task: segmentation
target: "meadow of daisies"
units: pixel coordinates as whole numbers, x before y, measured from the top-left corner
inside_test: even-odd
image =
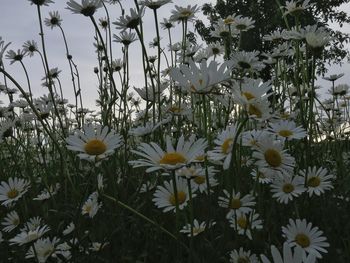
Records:
[[[287,1],[276,9],[282,16],[294,18],[294,26],[261,37],[273,47],[271,53],[246,52],[241,49],[241,36],[255,26],[253,19],[236,14],[219,20],[211,34],[218,42],[194,45],[187,36],[200,9],[197,5],[179,6],[175,0],[153,0],[135,1],[132,9],[124,9],[124,1],[98,0],[67,1],[66,6],[72,13],[90,21],[96,33],[91,37],[96,49],[96,82],[91,86],[99,88],[95,108],[85,108],[82,96],[84,89],[80,84],[79,62],[71,55],[60,11],[48,11],[53,0],[28,0],[37,16],[39,36],[24,43],[12,43],[0,37],[0,205],[0,262],[184,262],[285,263],[350,262],[349,94],[349,86],[341,83],[343,74],[323,76],[329,83],[327,87],[316,86],[318,65],[332,37],[327,28],[314,25],[300,25],[298,18],[311,4],[307,1]],[[43,32],[53,30],[66,49],[66,69],[57,69],[47,54],[49,49]],[[142,51],[140,66],[144,72],[143,86],[132,87],[129,82],[135,77],[129,59],[135,59],[129,52],[130,45],[137,45]],[[144,14],[154,15],[154,39],[151,43],[144,41]],[[61,70],[69,72],[75,99],[68,101],[61,85]],[[29,75],[27,68],[32,59],[41,59],[43,76]],[[30,79],[42,78],[45,94],[39,97],[33,96]],[[262,78],[261,73],[268,66],[271,70],[271,79]],[[170,17],[162,17],[161,10],[166,7],[172,9]],[[122,50],[123,57],[115,57],[115,50]],[[181,35],[173,35],[174,28],[180,28]],[[18,67],[16,74],[10,73],[9,67]],[[95,11],[104,12],[104,17],[98,17]],[[26,81],[18,81],[19,76],[25,76]]]

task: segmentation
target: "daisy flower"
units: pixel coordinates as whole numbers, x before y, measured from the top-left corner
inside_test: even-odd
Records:
[[[246,105],[246,110],[249,117],[254,119],[265,120],[271,117],[270,109],[270,105],[268,101],[268,100],[263,99],[265,100],[260,100],[252,102]]]
[[[200,8],[195,5],[193,6],[189,5],[186,7],[182,7],[175,5],[175,10],[171,10],[172,16],[171,14],[170,20],[172,21],[176,21],[179,23],[185,21],[190,21],[194,20],[195,16],[195,13],[199,11]]]
[[[242,71],[253,72],[262,70],[265,67],[263,63],[259,61],[258,55],[260,54],[257,51],[253,52],[239,51],[232,54],[231,58],[233,65],[233,67],[237,69]]]
[[[300,175],[307,178],[307,183],[306,181],[307,188],[306,192],[307,191],[310,197],[314,194],[318,196],[322,194],[327,190],[329,190],[333,188],[332,183],[330,180],[334,177],[332,174],[328,174],[328,173],[327,169],[321,167],[317,169],[317,167],[308,167],[307,172],[306,170],[302,170],[300,171]]]
[[[296,1],[292,0],[290,1],[286,1],[286,5],[284,7],[285,11],[283,15],[285,16],[289,14],[293,16],[297,16],[299,15],[305,10],[311,7],[310,3],[309,5],[310,0],[300,1],[302,0],[298,0]]]
[[[290,201],[292,201],[294,197],[298,197],[300,195],[305,191],[304,184],[304,180],[301,176],[297,176],[293,177],[287,174],[282,175],[275,178],[271,185],[271,192],[274,192],[273,196],[275,199],[276,197],[278,202],[286,204]]]
[[[170,136],[166,136],[166,151],[163,151],[156,143],[152,142],[149,144],[143,143],[139,146],[137,151],[133,150],[132,152],[144,158],[141,159],[128,162],[134,167],[144,167],[142,166],[151,167],[146,170],[147,173],[155,171],[160,169],[169,170],[175,170],[180,168],[186,165],[196,161],[196,159],[204,150],[207,146],[207,143],[205,139],[201,139],[195,140],[195,136],[191,136],[188,141],[185,141],[183,134],[179,139],[177,144],[176,149],[173,147]]]
[[[253,28],[255,27],[254,25],[255,21],[252,19],[248,17],[236,16],[233,24],[236,29],[242,32],[244,31],[248,31],[248,30]]]
[[[267,134],[265,130],[252,130],[248,131],[244,131],[242,134],[242,136],[241,145],[246,146],[248,146],[254,148],[259,147],[259,142],[260,138],[263,138],[268,135]]]
[[[39,226],[36,228],[32,230],[26,229],[28,230],[23,229],[21,233],[18,234],[13,238],[9,240],[11,246],[16,244],[20,246],[27,243],[31,242],[38,239],[44,235],[44,234],[50,230],[50,229],[51,228],[46,225],[42,225],[44,226]]]
[[[223,190],[225,197],[219,196],[218,200],[219,199],[218,203],[220,207],[226,208],[230,209],[226,216],[226,218],[230,218],[234,216],[235,213],[242,213],[246,214],[250,213],[253,209],[253,207],[256,203],[253,196],[249,194],[246,195],[242,197],[241,196],[240,192],[235,192],[233,188],[232,192],[232,196],[227,190]]]
[[[274,140],[274,138],[270,136],[265,136],[259,140],[259,147],[255,149],[252,156],[257,159],[256,165],[260,168],[265,168],[271,171],[271,173],[276,172],[293,171],[295,163],[295,159],[288,154],[286,150],[283,150],[284,144],[284,140]]]
[[[114,42],[121,43],[126,46],[128,46],[133,42],[137,40],[136,34],[131,32],[123,31],[122,31],[119,36],[115,34],[113,34]]]
[[[36,241],[33,246],[31,246],[26,254],[25,258],[29,259],[30,258],[35,258],[40,263],[45,263],[50,257],[55,259],[63,257],[68,261],[71,257],[71,252],[68,250],[71,248],[66,242],[59,244],[60,241],[61,240],[55,237],[51,240],[49,237],[44,239],[42,238]]]
[[[45,18],[44,22],[46,26],[51,27],[51,29],[52,29],[57,26],[59,27],[60,26],[62,21],[63,21],[60,16],[58,12],[59,11],[52,11],[54,12],[49,12],[49,18]]]
[[[11,211],[13,212],[8,213],[5,217],[2,223],[1,222],[2,226],[4,226],[2,230],[5,232],[10,232],[14,229],[20,224],[20,220],[19,216],[16,211]]]
[[[34,5],[43,6],[41,5],[48,6],[48,4],[53,3],[55,2],[51,0],[28,0],[32,6],[34,3]]]
[[[89,16],[89,17],[93,16],[97,9],[101,7],[102,7],[102,0],[82,0],[80,4],[73,0],[69,0],[69,2],[67,2],[68,7],[65,8],[76,14],[82,14],[85,16]]]
[[[250,250],[246,251],[242,248],[244,247],[240,247],[238,251],[236,250],[231,251],[230,254],[230,262],[233,263],[259,263],[259,261],[256,255],[251,253],[251,251]]]
[[[33,40],[31,41],[27,41],[23,44],[22,48],[23,46],[23,51],[31,57],[34,55],[34,52],[38,51],[38,47],[37,43]]]
[[[206,226],[206,222],[204,221],[200,223],[199,222],[197,219],[194,219],[193,224],[193,236],[196,236],[201,233],[204,232],[207,227]],[[179,231],[182,233],[187,234],[188,237],[191,237],[191,224],[187,224]],[[216,222],[210,222],[210,223],[208,228],[216,224],[214,223]]]
[[[218,162],[218,163],[223,161],[223,169],[226,170],[229,168],[232,157],[232,152],[233,148],[234,140],[237,134],[237,124],[232,124],[234,125],[228,126],[224,131],[223,130],[213,142],[217,145],[212,151],[208,151],[208,158],[209,160],[214,162]]]
[[[165,181],[164,183],[164,187],[162,186],[157,186],[157,189],[154,194],[154,198],[152,200],[158,208],[164,209],[163,210],[163,212],[174,211],[175,213],[176,209],[176,197],[174,193],[173,181]],[[177,198],[180,210],[184,209],[185,205],[186,207],[189,200],[189,195],[187,181],[179,177],[176,177],[177,194]],[[192,194],[193,198],[196,194]]]
[[[215,180],[214,175],[217,171],[212,167],[211,166],[207,167],[207,169],[198,164],[196,164],[189,167],[184,167],[176,171],[176,175],[187,179],[191,179],[191,186],[194,192],[198,190],[200,193],[207,192],[206,171],[208,174],[209,180],[209,184],[212,188],[212,186],[216,186],[218,183],[216,179]]]
[[[22,60],[26,54],[24,50],[22,50],[18,49],[16,53],[14,50],[9,50],[6,54],[5,58],[9,59],[11,60],[10,65],[11,65],[17,61],[22,61]]]
[[[66,236],[67,235],[73,232],[75,228],[75,224],[72,222],[68,225],[67,225],[65,229],[63,230],[62,234]]]
[[[270,123],[269,133],[276,134],[276,135],[287,139],[287,140],[298,139],[298,140],[304,138],[307,134],[305,129],[300,126],[297,127],[295,122],[294,121],[284,120],[280,120],[279,122],[275,123]]]
[[[271,248],[271,253],[273,258],[273,262],[272,263],[315,263],[315,258],[313,255],[309,255],[305,261],[303,261],[303,251],[301,247],[297,246],[294,250],[294,252],[293,253],[292,249],[286,241],[283,245],[283,254],[282,256],[276,247],[272,245]],[[259,256],[261,257],[262,263],[270,263],[272,262],[264,255]]]
[[[135,29],[139,25],[142,15],[143,17],[144,11],[144,6],[142,5],[139,10],[139,11],[135,9],[131,8],[130,9],[130,15],[122,16],[120,16],[118,20],[115,22],[112,23],[117,26],[116,27],[116,28],[124,31],[124,30],[129,29]]]
[[[230,227],[234,228],[238,233],[240,235],[246,235],[251,241],[252,239],[252,232],[250,232],[254,229],[261,229],[263,228],[261,219],[258,219],[260,214],[256,213],[251,214],[251,213],[247,214],[240,212],[238,212],[234,214],[233,214],[230,219],[229,217]]]
[[[82,159],[85,159],[91,161],[97,161],[106,157],[114,153],[115,149],[122,145],[122,139],[120,135],[115,133],[113,129],[108,133],[109,128],[106,126],[102,129],[101,125],[94,125],[90,124],[83,127],[84,132],[77,131],[75,135],[70,135],[66,140],[68,149],[74,151],[81,152],[77,155]]]
[[[144,5],[153,10],[155,10],[159,8],[164,5],[172,2],[172,0],[144,0],[140,2],[143,6]]]
[[[288,242],[290,246],[295,247],[293,246],[301,247],[303,250],[302,255],[303,253],[303,260],[305,260],[308,254],[313,255],[318,258],[323,258],[320,252],[327,253],[326,247],[329,247],[329,243],[326,241],[326,237],[322,236],[323,232],[317,227],[312,227],[312,223],[307,223],[306,219],[301,219],[303,220],[297,219],[295,221],[289,218],[289,223],[286,227],[282,227],[283,236],[287,239],[286,242]]]
[[[266,99],[274,93],[267,93],[272,89],[270,81],[264,82],[263,83],[261,79],[244,79],[244,81],[240,83],[236,82],[235,81],[233,87],[232,91],[234,100],[238,103],[242,105],[247,105],[247,104]]]
[[[0,187],[0,201],[2,201],[2,205],[6,206],[10,206],[11,205],[20,199],[28,190],[30,186],[30,182],[28,180],[22,179],[16,178],[18,177],[12,178],[12,177],[8,179],[8,182],[2,181]]]
[[[102,203],[99,203],[98,200],[98,194],[99,193],[95,192],[91,194],[82,207],[82,215],[88,214],[90,218],[93,218],[97,213],[99,209],[100,208],[102,207]]]
[[[47,189],[42,190],[38,196],[32,199],[34,200],[38,200],[40,201],[50,199],[52,196],[57,194],[57,193],[60,188],[60,184],[58,183],[55,184],[57,185],[49,185],[51,186]]]
[[[229,70],[230,62],[223,62],[218,69],[218,62],[212,60],[208,66],[206,61],[201,61],[199,68],[194,61],[190,60],[187,65],[183,64],[178,68],[171,68],[169,73],[172,79],[176,82],[182,87],[186,90],[190,92],[202,94],[210,93],[214,86],[231,78],[231,71]]]
[[[259,183],[264,184],[269,184],[273,181],[273,177],[265,170],[267,169],[260,169],[258,170],[253,170],[250,175],[251,175],[254,180],[258,180]]]

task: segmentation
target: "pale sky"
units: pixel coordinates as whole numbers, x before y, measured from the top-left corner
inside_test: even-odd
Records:
[[[94,67],[97,66],[96,54],[93,45],[94,31],[90,19],[82,15],[72,14],[70,10],[65,9],[67,1],[57,0],[52,4],[47,7],[42,7],[43,18],[48,17],[48,11],[59,11],[60,15],[63,20],[62,24],[69,44],[70,52],[78,66],[80,74],[84,106],[93,109],[97,98],[97,88],[98,82],[93,71]],[[14,50],[21,49],[24,42],[28,40],[35,40],[40,46],[39,27],[36,6],[30,4],[29,0],[0,0],[1,11],[0,22],[0,35],[6,43],[13,42],[9,48]],[[50,68],[58,67],[62,71],[60,78],[63,85],[64,96],[73,102],[73,90],[70,78],[69,66],[65,56],[66,53],[61,34],[57,27],[52,30],[48,27],[44,26],[44,28]],[[44,76],[40,58],[37,54],[33,58],[25,57],[23,61],[29,72],[33,91],[35,97],[43,94],[47,94],[47,90],[40,85]],[[133,54],[131,84],[142,88],[143,82],[143,74],[141,58],[141,50],[139,42],[131,43],[131,47],[130,53]],[[173,0],[173,4],[169,4],[159,9],[160,22],[163,17],[169,18],[174,5],[184,6],[197,4],[200,5],[207,2],[217,2],[214,0]],[[152,11],[146,8],[146,13],[143,19],[147,45],[156,36]],[[14,75],[17,80],[27,89],[26,81],[24,75],[23,70],[19,63],[15,63],[9,67],[8,60],[5,60],[6,69]],[[344,72],[345,76],[341,79],[339,83],[350,83],[350,68],[347,63],[343,68],[335,67],[330,68],[329,74]],[[112,22],[119,18],[121,12],[118,5],[111,6],[110,13]],[[114,58],[121,58],[121,46],[114,42],[113,55]],[[130,0],[125,0],[121,1],[128,15],[129,8],[134,6],[134,1]],[[177,25],[173,35],[173,42],[180,41],[180,34],[181,27]],[[163,47],[168,43],[167,32],[161,30]],[[101,17],[105,17],[102,8],[95,15],[96,20]],[[317,83],[328,89],[329,83],[322,80]],[[345,25],[342,29],[343,32],[350,33],[350,25]],[[346,4],[341,8],[345,10],[350,10],[350,4]],[[149,49],[150,55],[156,55],[156,49]],[[7,104],[7,98],[0,94],[0,99]],[[112,33],[120,34],[116,30]],[[0,77],[0,83],[4,82]],[[200,18],[205,19],[201,15]]]

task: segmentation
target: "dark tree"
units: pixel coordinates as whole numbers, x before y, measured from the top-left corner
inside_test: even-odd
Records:
[[[210,31],[214,29],[213,25],[220,19],[225,19],[227,16],[235,14],[250,17],[255,20],[255,28],[243,33],[242,38],[242,49],[247,51],[258,50],[263,52],[267,52],[271,50],[271,43],[262,41],[262,37],[278,29],[287,29],[294,26],[294,18],[288,15],[283,18],[283,13],[278,4],[285,6],[285,0],[217,0],[216,5],[208,4],[203,5],[202,12],[207,16],[211,23],[207,28],[201,20],[196,21],[196,29],[207,44],[218,40],[210,36]],[[306,10],[300,18],[300,22],[302,26],[317,24],[320,26],[327,26],[331,22],[339,24],[341,28],[344,23],[350,23],[350,17],[343,11],[336,10],[343,4],[349,2],[349,0],[311,0],[310,3],[314,6]],[[344,58],[349,55],[348,51],[344,49],[344,44],[349,43],[349,35],[335,30],[331,29],[331,33],[334,38],[328,46],[325,52],[324,59],[324,63],[341,63]]]

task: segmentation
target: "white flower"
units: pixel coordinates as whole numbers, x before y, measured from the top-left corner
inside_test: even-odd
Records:
[[[283,236],[286,237],[288,244],[293,247],[296,246],[303,248],[303,260],[305,260],[308,254],[313,255],[318,258],[323,258],[320,252],[327,253],[326,247],[329,247],[329,243],[326,242],[326,237],[322,236],[323,232],[324,231],[320,231],[318,227],[312,227],[312,223],[308,223],[305,219],[300,220],[300,219],[293,220],[289,218],[289,223],[286,227],[282,227]]]
[[[219,200],[218,203],[220,207],[226,208],[230,209],[226,216],[228,219],[234,216],[236,212],[247,214],[253,211],[253,208],[256,203],[253,196],[249,194],[246,195],[242,197],[241,196],[240,191],[236,193],[233,188],[231,195],[227,190],[223,190],[225,197],[219,196]]]
[[[81,152],[78,155],[81,159],[85,159],[91,161],[97,161],[106,157],[114,153],[114,150],[122,145],[122,139],[120,135],[115,133],[113,129],[108,133],[109,128],[106,126],[103,128],[99,125],[94,126],[93,124],[83,126],[84,133],[78,130],[75,135],[71,135],[66,139],[67,143],[67,148],[73,151]]]
[[[301,170],[299,174],[303,176],[303,178],[307,177],[307,181],[306,183],[307,187],[307,191],[310,197],[314,194],[318,196],[319,196],[327,190],[329,190],[333,188],[332,183],[330,180],[334,177],[332,174],[328,174],[328,173],[327,169],[321,167],[317,169],[317,167],[313,166],[315,167],[308,167],[307,171],[305,170]]]
[[[0,187],[0,201],[2,201],[2,205],[6,206],[10,206],[11,205],[20,199],[28,190],[30,186],[30,182],[24,179],[20,179],[16,177],[15,178],[9,177],[8,182],[2,181]]]
[[[130,29],[134,29],[139,25],[142,15],[143,17],[144,11],[144,5],[141,5],[141,6],[138,12],[136,9],[130,8],[130,15],[122,16],[120,16],[118,20],[115,22],[112,23],[117,26],[116,27],[116,28],[122,30]]]
[[[13,212],[8,213],[1,224],[4,226],[3,231],[7,232],[11,232],[14,229],[20,224],[20,220],[19,216],[16,211],[11,211]]]
[[[276,140],[271,136],[265,136],[259,140],[259,147],[255,149],[253,153],[253,157],[257,159],[256,165],[260,168],[265,168],[272,172],[277,172],[293,171],[295,163],[295,159],[288,154],[286,150],[283,150],[284,144],[284,140]]]
[[[200,8],[195,5],[193,6],[189,5],[186,7],[182,7],[175,5],[175,10],[171,10],[172,16],[171,14],[170,21],[176,21],[179,23],[183,21],[190,21],[194,20],[195,16],[195,14],[199,9]]]
[[[93,218],[97,213],[99,209],[100,208],[102,207],[102,203],[99,203],[98,200],[98,194],[99,193],[95,192],[91,194],[82,207],[82,215],[87,214],[88,214],[90,218]]]
[[[229,126],[223,131],[218,135],[217,139],[213,140],[216,145],[215,147],[212,151],[208,151],[208,159],[211,161],[216,162],[218,163],[223,161],[223,169],[226,170],[229,168],[232,157],[232,152],[234,141],[236,137],[237,133],[237,123],[236,123]]]
[[[173,181],[165,181],[164,186],[157,186],[157,189],[154,194],[154,198],[152,200],[158,208],[163,208],[163,212],[176,211],[176,197],[175,195]],[[189,195],[187,181],[180,177],[176,177],[177,197],[179,208],[181,210],[186,206],[189,199]],[[192,194],[193,198],[196,194]]]
[[[48,225],[44,225],[42,226],[38,226],[36,229],[32,230],[24,230],[13,238],[9,240],[11,246],[16,244],[20,246],[22,245],[33,241],[36,240],[41,237],[47,232],[50,230],[50,227],[46,226]]]
[[[308,256],[308,257],[304,262],[303,259],[303,253],[302,248],[297,246],[294,250],[294,254],[292,250],[292,249],[286,241],[283,245],[283,258],[282,256],[276,247],[272,245],[271,248],[271,252],[273,259],[273,263],[315,263],[315,257],[312,255]],[[261,255],[261,259],[263,263],[271,263],[271,262],[265,255]]]
[[[236,16],[233,24],[236,29],[240,31],[248,31],[250,29],[254,28],[254,25],[255,21],[248,17],[238,16]]]
[[[93,15],[96,11],[98,8],[102,7],[102,0],[82,0],[80,5],[74,0],[69,0],[69,2],[67,2],[68,7],[66,8],[76,14],[82,14],[85,16],[93,16]]]
[[[306,9],[311,7],[310,3],[309,5],[310,0],[300,1],[302,0],[298,0],[296,1],[292,0],[290,1],[286,1],[286,6],[284,6],[285,11],[286,10],[283,15],[286,16],[287,14],[294,15],[299,15]]]
[[[234,228],[238,233],[240,235],[246,235],[251,241],[252,239],[252,230],[255,229],[261,229],[263,228],[262,224],[262,220],[258,219],[259,215],[259,214],[255,213],[251,214],[252,213],[246,214],[241,212],[237,212],[232,215],[229,219],[230,225],[230,227]]]
[[[34,200],[41,200],[39,201],[50,199],[54,194],[55,196],[60,188],[60,184],[58,183],[57,182],[55,186],[52,185],[47,189],[42,190],[40,194],[36,197],[32,199]]]
[[[304,184],[304,180],[302,177],[298,176],[293,177],[287,174],[283,174],[275,178],[271,185],[271,191],[274,193],[273,196],[275,199],[276,197],[278,202],[286,204],[290,201],[292,201],[294,197],[297,197],[305,191]]]
[[[243,80],[244,81],[239,83],[235,81],[232,90],[234,100],[238,103],[242,105],[247,105],[251,103],[257,102],[262,100],[266,100],[267,98],[273,94],[272,92],[268,93],[267,92],[272,89],[270,81],[264,82],[263,83],[261,79],[252,79],[248,78]]]
[[[74,231],[75,227],[75,225],[72,221],[63,231],[62,233],[63,235],[67,235]]]
[[[246,72],[252,72],[259,71],[265,67],[265,65],[261,62],[260,62],[258,57],[259,53],[260,52],[254,51],[256,52],[237,51],[239,52],[236,52],[231,55],[231,59],[233,64],[233,67],[239,70]]]
[[[199,222],[197,219],[194,219],[193,224],[193,236],[196,236],[201,233],[207,228],[206,223],[205,221],[204,221],[200,223]],[[191,224],[187,224],[179,231],[182,233],[188,234],[186,235],[189,237],[191,237]],[[208,228],[216,224],[215,223],[215,222],[210,222]]]
[[[305,129],[300,126],[296,127],[296,123],[294,121],[282,120],[278,121],[280,122],[274,123],[270,123],[270,127],[269,132],[276,135],[289,140],[296,139],[300,139],[304,138],[307,134]]]
[[[35,258],[37,259],[39,263],[45,263],[50,257],[54,258],[58,258],[58,255],[63,256],[66,260],[70,259],[71,255],[70,250],[69,252],[70,247],[67,243],[57,244],[61,241],[57,238],[55,236],[52,240],[49,238],[42,239],[44,238],[42,238],[38,240],[34,243],[34,250],[31,246],[26,255],[26,258]]]
[[[229,69],[231,62],[227,61],[221,64],[218,69],[218,63],[215,61],[211,61],[208,66],[206,61],[201,61],[199,68],[194,61],[190,60],[187,65],[183,64],[178,67],[180,68],[172,68],[169,73],[171,77],[174,81],[178,82],[181,87],[186,90],[190,92],[203,94],[211,92],[214,86],[222,82],[229,80],[231,72]]]
[[[150,166],[145,172],[152,172],[160,169],[171,170],[178,169],[192,162],[195,162],[197,157],[201,154],[207,146],[207,143],[205,139],[201,139],[195,140],[195,136],[191,136],[189,140],[185,142],[184,136],[181,136],[178,141],[176,149],[173,146],[170,137],[166,135],[166,151],[163,151],[156,143],[152,142],[149,144],[143,143],[138,147],[138,151],[133,150],[132,152],[144,158],[133,161],[128,162],[135,167]]]
[[[230,254],[230,262],[233,263],[259,263],[259,261],[256,255],[255,254],[251,254],[251,252],[250,250],[246,251],[244,251],[243,247],[240,247],[238,251],[236,250],[231,251]]]

